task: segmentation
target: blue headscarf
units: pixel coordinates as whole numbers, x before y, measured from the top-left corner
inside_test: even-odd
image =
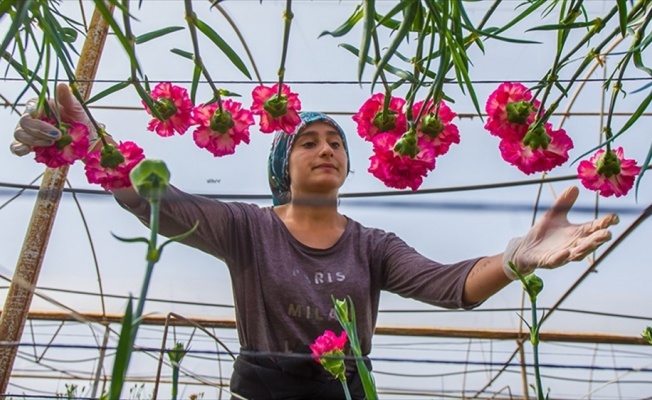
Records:
[[[290,180],[288,164],[289,164],[289,157],[295,137],[299,133],[308,125],[315,122],[324,122],[334,127],[341,136],[347,157],[347,175],[350,171],[350,160],[345,133],[336,121],[324,113],[318,112],[303,112],[299,114],[301,121],[292,134],[288,134],[281,130],[276,133],[270,151],[268,162],[268,175],[270,188],[272,193],[273,203],[275,206],[285,204],[290,201]]]

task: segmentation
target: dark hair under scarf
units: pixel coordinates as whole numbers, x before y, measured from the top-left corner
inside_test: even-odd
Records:
[[[324,122],[334,127],[341,136],[347,157],[347,175],[350,171],[350,160],[345,133],[336,121],[324,113],[318,112],[303,112],[299,114],[301,121],[292,134],[288,134],[281,130],[276,133],[270,150],[268,165],[268,176],[274,205],[280,205],[288,203],[291,199],[290,194],[289,157],[292,147],[294,139],[307,125],[317,122]]]

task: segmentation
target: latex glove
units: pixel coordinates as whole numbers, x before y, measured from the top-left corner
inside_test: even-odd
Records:
[[[579,194],[578,187],[572,186],[565,190],[557,199],[551,208],[535,223],[524,237],[511,239],[503,255],[503,268],[506,275],[513,280],[519,279],[509,266],[508,262],[512,261],[520,272],[525,276],[533,272],[538,268],[552,269],[566,264],[571,261],[580,261],[602,244],[611,239],[610,226],[616,224],[620,221],[615,213],[581,224],[571,224],[567,218],[567,214],[575,202]]]
[[[57,140],[61,138],[61,133],[55,126],[39,119],[44,111],[37,109],[38,99],[34,98],[27,101],[25,110],[14,130],[14,136],[15,140],[10,144],[10,149],[12,153],[19,156],[23,156],[29,154],[35,146],[48,146],[53,144]],[[89,135],[89,149],[93,149],[98,139],[98,135],[93,125],[80,104],[71,92],[69,87],[66,83],[61,83],[56,87],[58,106],[61,120],[65,122],[76,122],[84,124],[88,127]],[[50,103],[54,108],[54,102],[50,99]]]

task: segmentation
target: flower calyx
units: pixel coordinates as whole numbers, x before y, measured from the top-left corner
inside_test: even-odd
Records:
[[[396,143],[394,146],[394,151],[402,156],[406,155],[411,157],[409,158],[415,158],[420,150],[417,144],[417,137],[415,131],[411,129],[403,135]]]
[[[161,116],[162,117],[162,121],[166,121],[176,114],[177,108],[173,100],[169,98],[162,97],[154,101],[154,105],[156,109]]]
[[[218,107],[213,114],[210,119],[210,126],[211,130],[219,133],[224,134],[234,127],[235,123],[233,119],[232,115],[229,111],[221,110]]]
[[[433,113],[429,113],[422,118],[420,130],[425,134],[432,138],[436,138],[445,128],[444,124],[438,116],[438,115]]]
[[[596,170],[598,174],[608,178],[621,173],[621,161],[616,154],[612,151],[608,149],[596,163]]]
[[[506,105],[507,117],[508,121],[517,124],[522,125],[527,123],[527,120],[530,115],[536,109],[531,102],[525,100],[515,102],[510,102]]]
[[[125,161],[124,155],[113,145],[108,144],[102,147],[101,152],[100,165],[105,168],[110,168],[114,169]]]
[[[380,133],[384,132],[388,132],[394,130],[397,124],[397,112],[393,110],[382,110],[377,113],[374,117],[372,123],[377,128]]]
[[[286,115],[288,106],[288,100],[287,96],[275,94],[265,101],[263,105],[263,109],[270,115],[274,118],[279,118]]]
[[[528,130],[523,139],[523,144],[535,150],[539,148],[547,149],[548,145],[550,144],[551,138],[547,133],[545,128],[542,123],[534,123]]]
[[[62,150],[73,142],[73,138],[68,132],[69,127],[70,129],[70,125],[63,123],[59,123],[58,127],[61,133],[61,135],[60,139],[55,142],[55,144],[58,150]]]

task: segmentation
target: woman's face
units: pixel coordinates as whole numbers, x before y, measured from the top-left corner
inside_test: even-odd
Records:
[[[336,128],[327,123],[321,122],[315,122],[306,126],[297,136],[294,140],[289,159],[289,165],[290,187],[292,198],[303,195],[308,196],[321,195],[331,197],[336,197],[339,189],[343,184],[347,175],[347,156],[343,140]]]

